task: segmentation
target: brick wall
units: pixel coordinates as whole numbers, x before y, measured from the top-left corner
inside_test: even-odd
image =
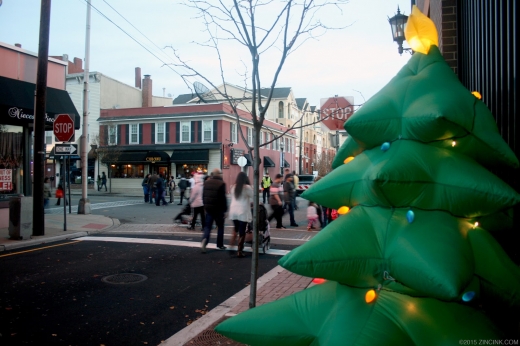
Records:
[[[144,75],[145,78],[143,79],[142,88],[142,107],[144,108],[148,107],[152,107],[152,81],[150,77],[150,75]]]

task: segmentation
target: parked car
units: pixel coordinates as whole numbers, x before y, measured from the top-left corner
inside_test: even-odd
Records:
[[[298,186],[296,186],[296,192],[298,196],[306,190],[314,183],[315,177],[314,175],[310,174],[300,174],[302,175],[298,175],[299,181]]]

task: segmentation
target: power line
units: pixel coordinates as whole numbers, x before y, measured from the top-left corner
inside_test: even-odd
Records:
[[[97,8],[94,5],[90,4],[91,7],[103,17],[119,29],[125,34],[129,37],[153,56],[179,76],[182,77],[182,75],[170,66],[170,64],[165,62],[141,43],[135,38],[131,35],[109,18]],[[85,0],[83,1],[88,4],[87,5],[88,7],[89,3]]]

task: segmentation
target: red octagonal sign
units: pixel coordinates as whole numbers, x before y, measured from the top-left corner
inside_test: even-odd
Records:
[[[66,142],[71,141],[74,136],[75,132],[74,125],[74,121],[69,114],[60,114],[56,116],[53,126],[53,131],[57,141]]]
[[[354,101],[352,97],[339,96],[341,97],[322,98],[320,104],[320,119],[323,125],[325,125],[330,131],[343,130],[345,121],[352,115],[354,111],[353,105]]]

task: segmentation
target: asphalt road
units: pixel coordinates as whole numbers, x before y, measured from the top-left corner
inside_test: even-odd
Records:
[[[211,250],[206,254],[201,254],[200,249],[191,247],[92,241],[72,241],[0,255],[0,290],[0,345],[156,345],[174,334],[249,284],[251,256],[241,259],[229,256],[229,251]],[[145,275],[147,279],[138,283],[115,284],[102,281],[106,276],[125,273]],[[279,256],[261,255],[259,269],[260,276],[276,266]],[[134,275],[114,277],[124,282],[134,280]]]
[[[88,241],[69,241],[4,253],[0,255],[0,345],[156,345],[168,338],[249,284],[251,272],[251,254],[242,259],[229,256],[230,252],[210,249],[207,254],[202,254],[198,245],[201,238],[200,227],[193,231],[180,227],[173,227],[173,219],[183,206],[175,204],[159,207],[145,203],[141,198],[112,195],[89,196],[93,214],[109,216],[121,220],[121,226],[99,235],[99,239]],[[296,212],[296,219],[303,229],[272,230],[272,247],[280,253],[294,248],[312,238],[317,233],[305,231],[305,206]],[[260,255],[259,277],[276,266],[280,255]],[[126,283],[116,284],[103,281],[110,275]],[[76,212],[77,202],[81,196],[72,196],[72,212]],[[226,245],[231,231],[231,222],[226,220]],[[63,213],[63,208],[53,206],[48,212]],[[141,275],[147,276],[145,281],[130,283]],[[215,243],[215,231],[210,242]],[[162,244],[149,244],[159,240]],[[289,223],[287,214],[284,219]]]

